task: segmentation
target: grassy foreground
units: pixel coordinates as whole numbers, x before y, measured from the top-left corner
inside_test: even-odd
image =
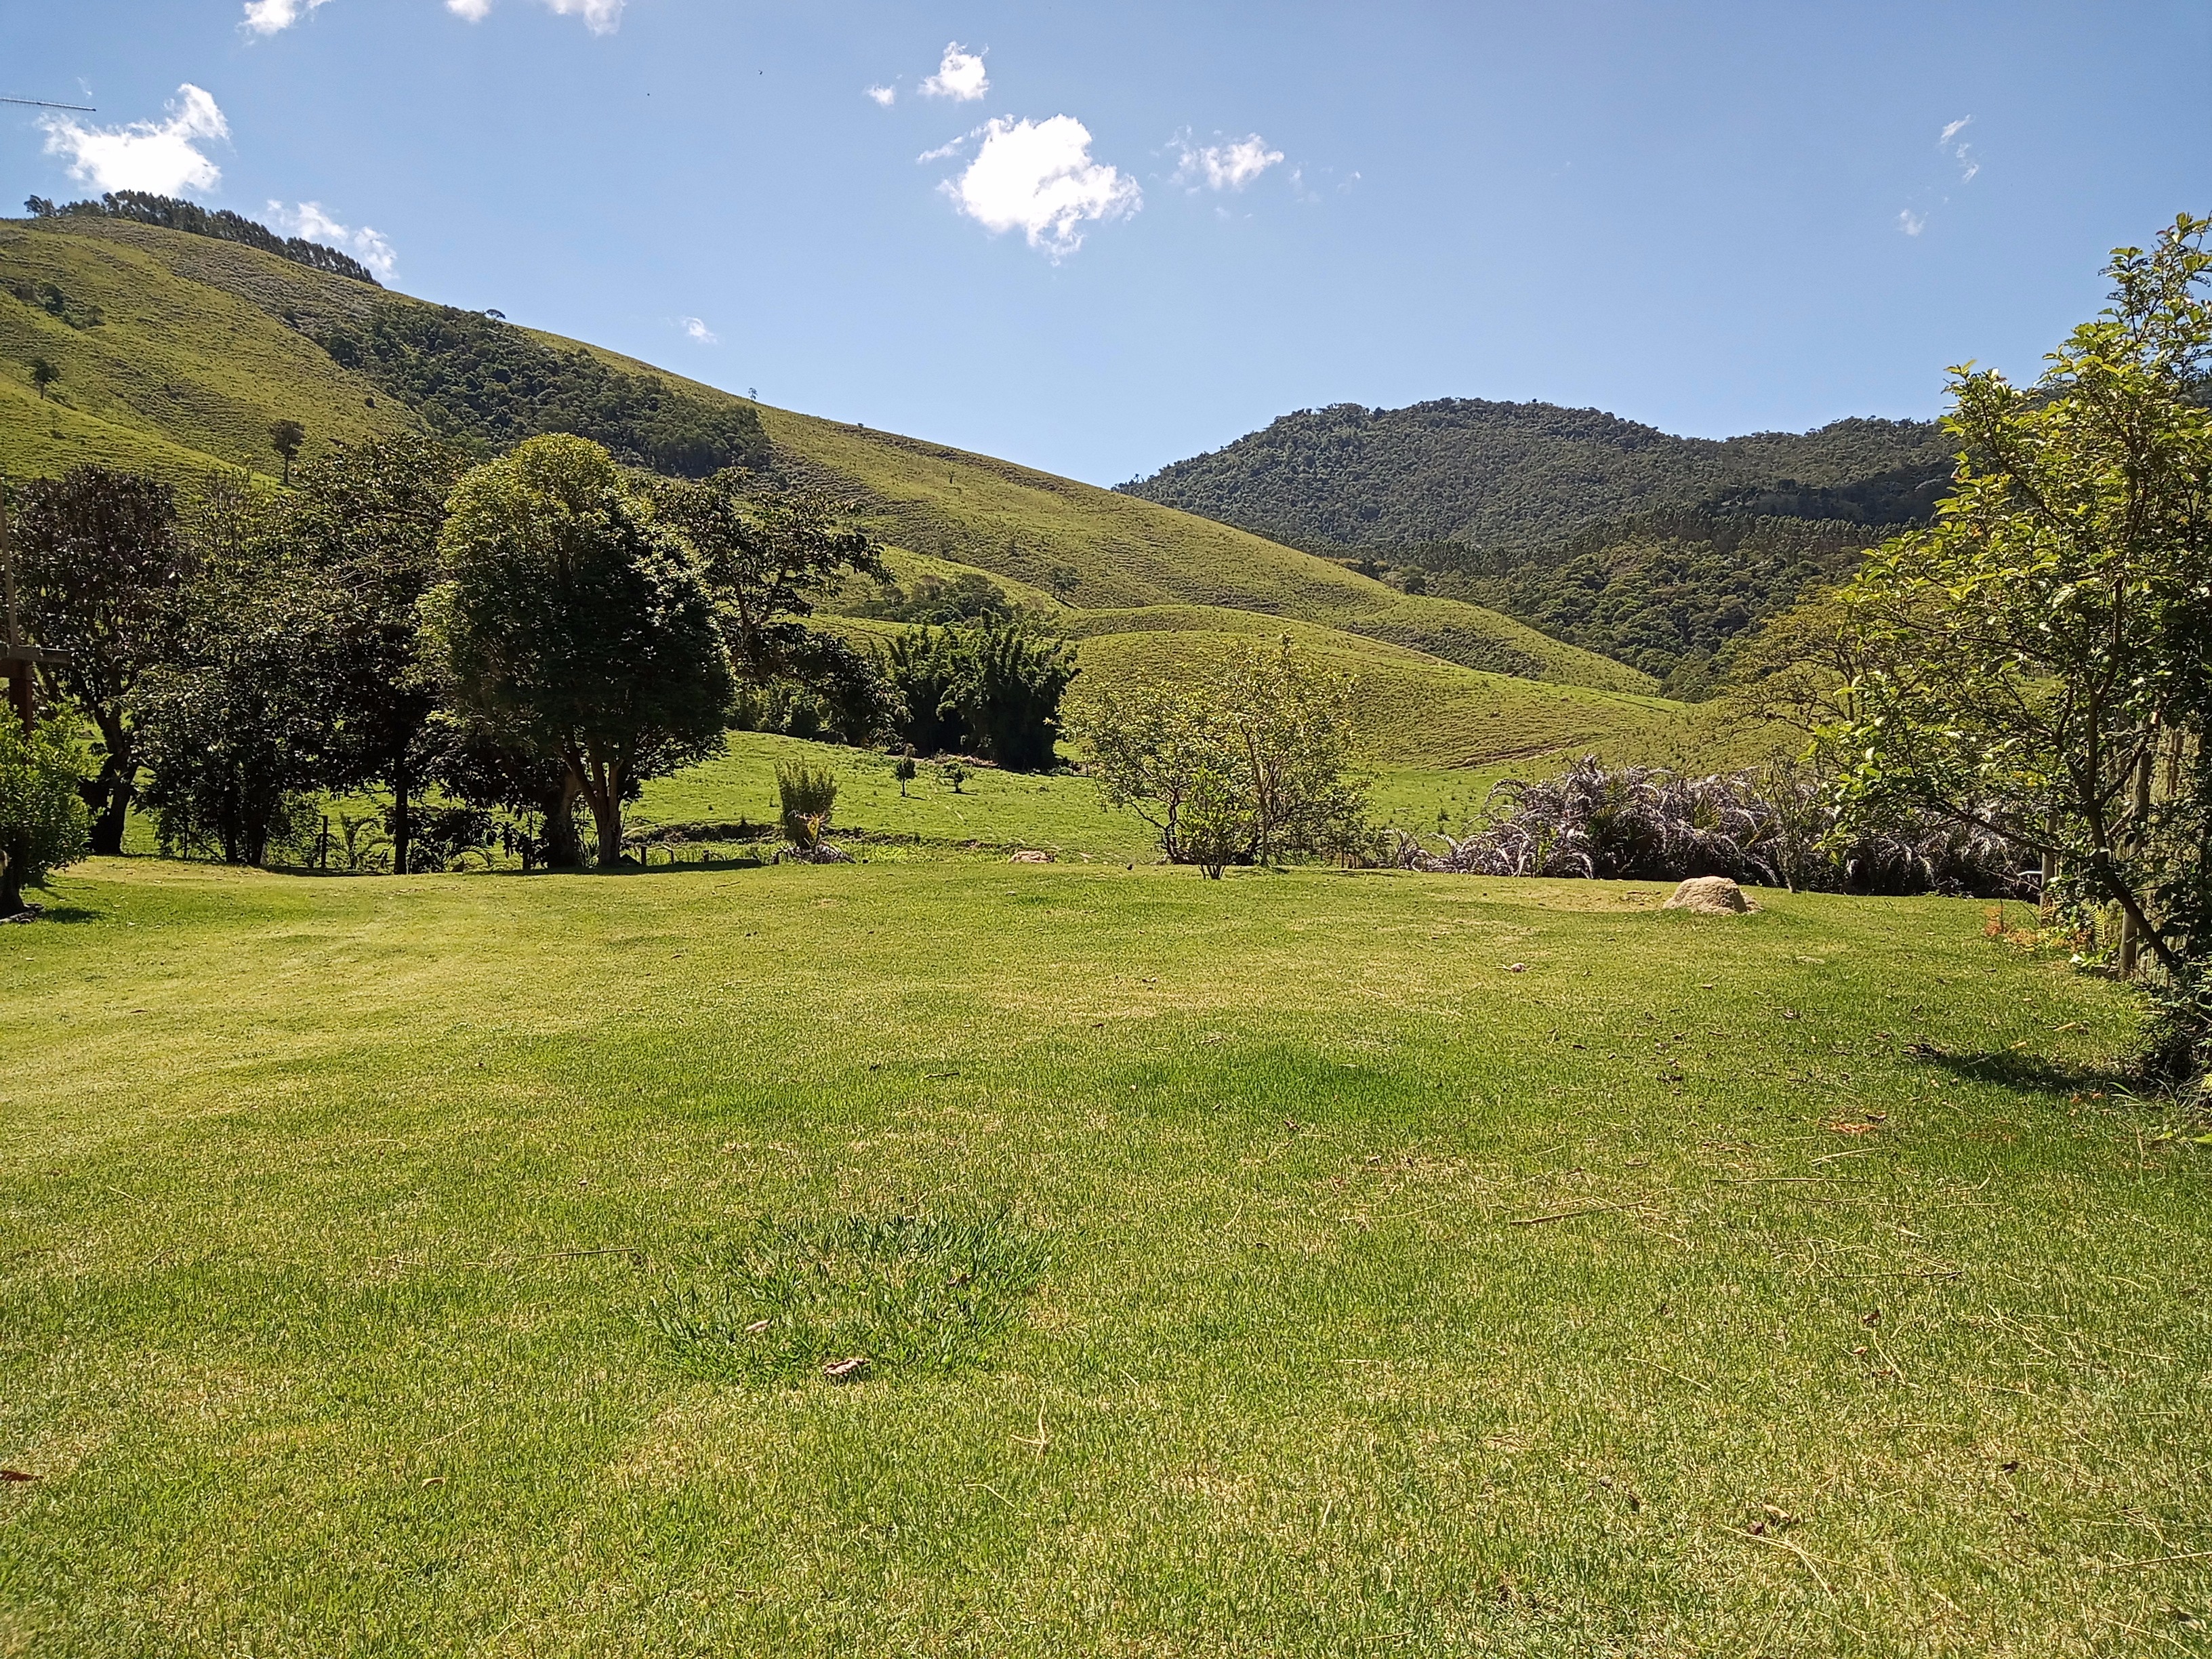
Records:
[[[130,860],[60,879],[48,921],[4,931],[10,979],[0,1048],[0,1466],[30,1477],[0,1485],[0,1654],[2122,1654],[2204,1650],[2212,1604],[2205,1465],[2212,1333],[2203,1169],[2153,1146],[2094,1073],[2129,1024],[2112,988],[1982,939],[1978,906],[1768,895],[1756,916],[1705,922],[1657,912],[1658,888],[1310,872],[1204,883],[1179,870],[922,862],[590,877],[313,880]],[[819,1364],[860,1351],[873,1362],[841,1386]]]

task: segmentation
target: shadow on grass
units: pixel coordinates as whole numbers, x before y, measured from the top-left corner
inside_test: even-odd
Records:
[[[2055,1064],[2043,1056],[2003,1050],[1954,1054],[1922,1042],[1908,1045],[1904,1051],[1905,1058],[1942,1069],[1965,1080],[1993,1085],[2024,1092],[2069,1096],[2096,1091],[2110,1094],[2132,1091],[2132,1079],[2123,1071],[2112,1066],[2069,1066]]]

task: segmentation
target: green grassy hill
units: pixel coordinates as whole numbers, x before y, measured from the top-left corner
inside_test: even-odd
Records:
[[[752,404],[617,354],[586,348],[611,372],[647,377],[694,407],[742,408],[757,418],[781,470],[844,492],[890,550],[896,572],[983,573],[1080,641],[1085,668],[1100,675],[1188,673],[1218,661],[1224,644],[1289,633],[1308,649],[1363,678],[1362,721],[1374,760],[1387,766],[1461,768],[1588,746],[1614,753],[1680,750],[1691,728],[1649,676],[1456,599],[1409,596],[1327,560],[1169,507],[925,441]],[[446,408],[410,403],[317,343],[362,337],[381,307],[420,303],[243,246],[124,221],[72,219],[0,222],[0,470],[46,475],[88,459],[191,483],[222,467],[277,471],[267,428],[287,417],[309,427],[308,447],[448,421]],[[43,356],[60,371],[49,399],[33,388],[29,363]],[[575,343],[516,330],[550,350],[574,354]]]

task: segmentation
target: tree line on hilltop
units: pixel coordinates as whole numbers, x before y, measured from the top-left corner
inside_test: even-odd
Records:
[[[189,201],[139,191],[126,190],[105,193],[97,200],[81,200],[63,204],[33,195],[26,201],[26,211],[37,219],[78,217],[125,220],[252,247],[292,263],[376,287],[380,285],[374,274],[356,259],[334,248],[301,238],[282,236],[261,224],[228,210],[210,210]]]

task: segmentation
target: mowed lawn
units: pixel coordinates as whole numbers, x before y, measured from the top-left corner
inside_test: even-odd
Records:
[[[2105,1079],[2134,1017],[2116,989],[1984,937],[1979,905],[1768,895],[1742,920],[1660,915],[1661,887],[1316,872],[1237,875],[971,860],[580,877],[283,878],[144,860],[96,862],[58,881],[48,920],[0,931],[0,1653],[49,1655],[1058,1654],[2030,1655],[2203,1652],[2212,1639],[2212,1226],[2203,1158],[2142,1136],[2152,1116]]]

